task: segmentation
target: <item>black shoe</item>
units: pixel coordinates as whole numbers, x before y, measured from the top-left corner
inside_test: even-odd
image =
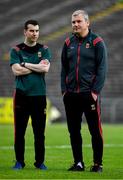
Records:
[[[92,166],[91,165],[90,172],[102,172],[103,170],[103,166],[101,165],[96,164]]]
[[[85,167],[84,168],[84,163],[78,162],[80,163],[74,164],[67,170],[70,171],[84,171]]]

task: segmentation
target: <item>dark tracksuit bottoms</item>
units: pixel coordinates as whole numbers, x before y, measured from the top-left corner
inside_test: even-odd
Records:
[[[34,139],[35,155],[35,164],[34,164],[37,168],[42,162],[43,164],[45,153],[45,144],[44,146],[45,138],[44,133],[45,129],[46,117],[46,96],[26,96],[20,91],[16,90],[15,94],[14,95],[14,119],[15,139],[14,146],[16,158],[16,160],[22,164],[22,166],[25,166],[24,160],[25,144],[25,134],[29,118],[30,115],[32,120],[32,122],[31,120],[34,135]]]
[[[87,122],[88,126],[91,136],[92,145],[93,153],[93,158],[94,164],[102,164],[103,146],[102,130],[101,126],[100,117],[100,110],[98,100],[96,101],[92,98],[91,93],[71,93],[67,92],[64,96],[63,100],[65,105],[66,114],[67,120],[68,129],[70,134],[70,138],[72,149],[74,160],[75,163],[82,162],[83,162],[82,145],[81,127],[82,119],[82,115],[84,112]]]

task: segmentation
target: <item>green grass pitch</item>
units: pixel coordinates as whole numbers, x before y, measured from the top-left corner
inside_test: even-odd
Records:
[[[46,158],[45,163],[49,170],[45,171],[37,170],[33,165],[34,159],[33,135],[31,125],[28,125],[25,140],[26,138],[25,161],[26,165],[24,169],[16,171],[12,169],[15,159],[13,147],[14,136],[14,132],[13,125],[5,125],[1,124],[0,127],[0,179],[123,179],[123,125],[111,125],[103,124],[104,149],[104,154],[103,163],[104,169],[102,173],[95,173],[89,172],[89,169],[92,164],[92,153],[90,137],[88,129],[86,124],[82,124],[83,146],[84,161],[87,169],[83,172],[72,172],[66,171],[73,162],[68,133],[66,124],[47,124],[45,138],[46,136]]]

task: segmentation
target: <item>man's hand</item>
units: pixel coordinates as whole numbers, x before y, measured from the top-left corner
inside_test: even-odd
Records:
[[[91,93],[91,94],[94,100],[96,101],[98,96],[96,96],[98,95],[92,92]]]
[[[45,60],[41,60],[40,62],[41,64],[45,64],[48,65],[49,63],[49,62],[46,58]]]

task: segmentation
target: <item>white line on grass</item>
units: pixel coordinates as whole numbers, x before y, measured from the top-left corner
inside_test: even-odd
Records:
[[[52,146],[46,146],[46,149],[69,149],[72,147],[69,145],[52,145],[54,146],[50,145]],[[123,148],[123,144],[104,144],[104,147],[108,148],[112,147],[113,148]],[[12,149],[13,151],[14,147],[12,146],[0,146],[0,149],[3,150],[8,150]],[[85,144],[87,145],[83,145],[83,147],[88,148],[92,147],[91,146],[91,144]],[[32,149],[35,147],[31,146],[27,146],[24,148],[28,149]]]

